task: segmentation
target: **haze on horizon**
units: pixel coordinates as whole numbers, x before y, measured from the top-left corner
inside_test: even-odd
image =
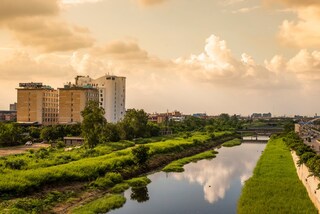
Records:
[[[98,77],[108,73],[127,77],[127,108],[142,108],[149,112],[163,112],[167,110],[179,110],[185,113],[205,112],[209,114],[229,113],[247,115],[254,112],[270,112],[276,115],[310,115],[319,114],[320,101],[319,97],[320,87],[320,1],[316,0],[301,1],[297,0],[189,0],[27,0],[0,0],[0,92],[1,98],[0,109],[8,109],[9,104],[16,101],[16,88],[19,82],[40,82],[56,87],[62,87],[65,82],[73,82],[76,75],[87,75]]]

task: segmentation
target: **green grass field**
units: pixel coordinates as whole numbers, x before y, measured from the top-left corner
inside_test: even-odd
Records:
[[[211,150],[212,151],[207,151],[193,156],[180,159],[172,162],[166,166],[164,167],[162,171],[167,172],[182,172],[184,171],[183,166],[191,162],[195,162],[199,160],[206,159],[215,158],[218,152]]]
[[[0,178],[0,193],[2,194],[17,195],[31,191],[38,190],[45,185],[78,181],[89,181],[105,175],[108,172],[117,171],[122,169],[125,167],[131,167],[135,166],[133,155],[131,153],[133,143],[128,143],[117,144],[109,143],[113,146],[98,146],[95,150],[100,151],[92,157],[89,155],[78,157],[76,150],[69,152],[60,151],[60,155],[57,151],[50,151],[50,149],[37,152],[44,153],[45,157],[42,161],[42,158],[37,158],[38,162],[31,160],[38,153],[29,154],[30,158],[27,154],[20,156],[7,156],[2,165],[2,172]],[[179,137],[158,142],[144,144],[150,148],[150,155],[160,154],[172,152],[179,152],[191,147],[203,144],[210,140],[210,136],[205,133],[197,132],[192,134],[192,136],[186,139]],[[51,160],[50,156],[63,156],[69,154],[74,157],[74,160],[67,161],[67,163],[56,163],[52,166],[46,162]],[[14,169],[8,168],[4,162],[17,159],[18,158],[25,159],[26,165],[19,169]],[[10,165],[15,166],[14,163]],[[223,132],[218,134],[224,134]]]
[[[241,140],[237,138],[234,139],[229,141],[228,141],[222,144],[223,147],[232,147],[241,145]]]
[[[298,213],[318,213],[317,210],[309,198],[305,188],[299,179],[289,150],[281,138],[276,139],[271,139],[256,166],[252,177],[245,183],[238,205],[238,213],[242,214],[253,213],[261,214],[266,213],[291,213],[289,214]]]

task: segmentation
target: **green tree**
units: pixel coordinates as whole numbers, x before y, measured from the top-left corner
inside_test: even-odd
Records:
[[[86,145],[90,148],[94,148],[95,146],[103,141],[103,134],[105,129],[106,123],[107,122],[104,116],[104,112],[103,108],[100,108],[97,102],[90,101],[83,111],[81,113],[83,120],[81,127],[82,129],[82,134],[85,139]]]
[[[132,149],[132,153],[136,162],[140,165],[142,166],[145,165],[148,160],[149,156],[149,152],[148,154],[150,148],[144,145],[140,145],[137,147]]]
[[[125,136],[122,136],[126,139],[131,139],[140,137],[144,137],[147,135],[148,131],[147,125],[148,121],[148,117],[146,113],[142,110],[131,109],[127,111],[125,116],[122,122],[121,123],[121,128],[123,129]]]
[[[23,139],[21,133],[22,135],[22,131],[20,127],[13,123],[6,124],[2,123],[0,123],[0,146],[13,146],[22,143]]]

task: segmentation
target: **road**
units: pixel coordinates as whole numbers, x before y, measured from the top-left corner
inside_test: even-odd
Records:
[[[11,147],[0,148],[0,157],[3,156],[18,154],[21,154],[26,152],[31,149],[36,150],[40,149],[41,148],[46,148],[50,146],[50,144],[42,144],[38,143],[30,146],[24,146],[26,145]]]

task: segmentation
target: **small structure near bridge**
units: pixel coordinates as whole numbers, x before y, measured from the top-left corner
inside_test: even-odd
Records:
[[[64,139],[63,139],[66,146],[79,146],[84,144],[84,138],[80,137],[64,137]]]

